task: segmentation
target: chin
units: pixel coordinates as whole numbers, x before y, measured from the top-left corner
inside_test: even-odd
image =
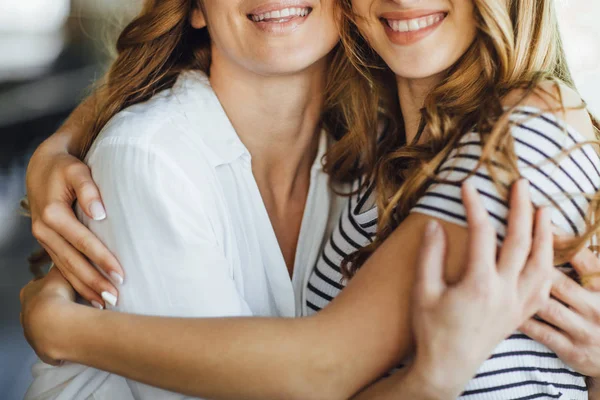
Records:
[[[266,59],[262,59],[257,69],[260,70],[260,73],[267,76],[274,76],[291,75],[302,72],[306,70],[320,62],[325,60],[325,56],[320,58],[316,57],[303,57],[298,54],[278,54]]]

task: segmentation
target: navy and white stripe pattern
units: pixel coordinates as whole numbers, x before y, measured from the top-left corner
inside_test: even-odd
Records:
[[[514,124],[512,131],[521,175],[530,181],[532,201],[537,205],[551,206],[553,223],[567,233],[580,234],[585,228],[584,220],[589,202],[581,193],[594,194],[600,189],[600,161],[592,146],[587,145],[564,155],[562,151],[586,140],[577,132],[565,126],[551,114],[540,115],[537,109],[521,107],[510,117]],[[570,368],[546,347],[517,332],[497,346],[490,359],[483,364],[474,379],[469,382],[461,398],[488,400],[521,399],[588,399],[584,377]],[[327,305],[344,287],[339,266],[346,255],[369,243],[375,235],[377,220],[377,208],[367,206],[371,202],[372,188],[349,199],[348,205],[324,250],[310,278],[307,294],[307,308],[312,315]],[[434,183],[412,211],[436,217],[466,227],[466,218],[458,183]],[[457,147],[439,169],[438,176],[444,180],[459,181],[473,171],[481,154],[480,136],[475,132],[464,136]],[[471,178],[477,188],[497,230],[499,242],[503,240],[507,227],[508,201],[500,195],[486,168],[481,166]]]

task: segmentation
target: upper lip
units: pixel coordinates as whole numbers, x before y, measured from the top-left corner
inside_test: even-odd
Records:
[[[439,14],[442,13],[446,15],[447,11],[441,10],[405,10],[401,11],[396,11],[386,12],[381,14],[381,18],[392,20],[408,20],[425,17],[431,15]]]
[[[269,12],[280,10],[293,7],[296,8],[313,8],[311,3],[304,0],[281,0],[277,1],[270,1],[259,6],[251,10],[247,15],[258,15],[263,14]]]

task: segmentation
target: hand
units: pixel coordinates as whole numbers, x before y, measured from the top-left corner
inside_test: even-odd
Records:
[[[37,149],[32,158],[27,171],[27,187],[33,234],[51,257],[55,264],[80,295],[99,309],[105,306],[101,293],[107,292],[116,297],[118,293],[114,283],[121,283],[124,275],[121,267],[116,259],[97,237],[78,221],[72,208],[76,198],[88,217],[99,220],[106,217],[98,189],[92,179],[89,168],[85,164],[62,149],[57,150],[52,137]],[[114,280],[113,284],[92,266],[88,259],[97,265]]]
[[[463,278],[456,284],[450,287],[443,278],[446,246],[445,236],[440,225],[432,221],[426,230],[418,271],[414,302],[413,321],[416,344],[416,357],[411,370],[424,378],[429,385],[447,394],[443,398],[458,396],[480,366],[490,355],[495,347],[538,311],[548,300],[550,291],[553,259],[553,239],[549,209],[541,209],[537,211],[535,226],[533,230],[533,210],[529,197],[528,183],[522,180],[516,183],[511,195],[511,203],[507,235],[498,258],[496,258],[497,245],[496,232],[474,188],[467,183],[463,187],[463,199],[467,212],[469,235],[468,265]]]
[[[581,277],[593,277],[585,280],[587,290],[558,270],[554,271],[552,293],[556,300],[552,299],[537,315],[549,324],[532,319],[522,324],[521,331],[533,339],[545,345],[554,352],[567,364],[580,373],[598,380],[600,379],[600,292],[600,261],[593,252],[584,248],[569,261]]]
[[[57,322],[57,316],[63,311],[65,306],[73,303],[75,296],[73,289],[56,268],[52,268],[46,277],[31,281],[20,291],[21,311],[20,320],[23,328],[25,337],[42,361],[52,365],[61,365],[54,352],[55,346],[53,341],[57,336],[52,324]]]

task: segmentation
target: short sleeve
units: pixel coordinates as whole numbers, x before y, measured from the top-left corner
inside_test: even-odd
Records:
[[[541,114],[537,109],[524,107],[516,109],[511,116],[512,126],[511,131],[514,141],[514,148],[520,174],[530,182],[531,200],[537,206],[549,206],[552,210],[552,222],[567,234],[579,235],[585,231],[589,200],[585,195],[594,195],[600,188],[600,161],[594,147],[589,144],[581,145],[586,141],[582,135],[556,118],[553,114]],[[466,215],[461,196],[461,181],[473,172],[475,172],[469,179],[479,191],[483,202],[496,228],[500,241],[505,237],[508,212],[508,199],[501,195],[487,168],[483,165],[477,169],[482,150],[481,140],[478,133],[469,133],[462,138],[437,171],[437,178],[411,211],[436,217],[466,227]]]
[[[119,289],[118,311],[142,314],[187,317],[206,317],[251,315],[250,309],[243,297],[241,287],[233,278],[232,269],[215,231],[215,220],[210,214],[214,212],[213,202],[216,189],[209,184],[202,185],[202,177],[211,171],[192,171],[197,181],[192,181],[189,171],[184,171],[173,152],[144,141],[135,141],[120,137],[110,137],[96,144],[88,160],[94,179],[100,190],[108,216],[104,221],[85,221],[89,227],[117,257],[126,274],[126,282]]]

